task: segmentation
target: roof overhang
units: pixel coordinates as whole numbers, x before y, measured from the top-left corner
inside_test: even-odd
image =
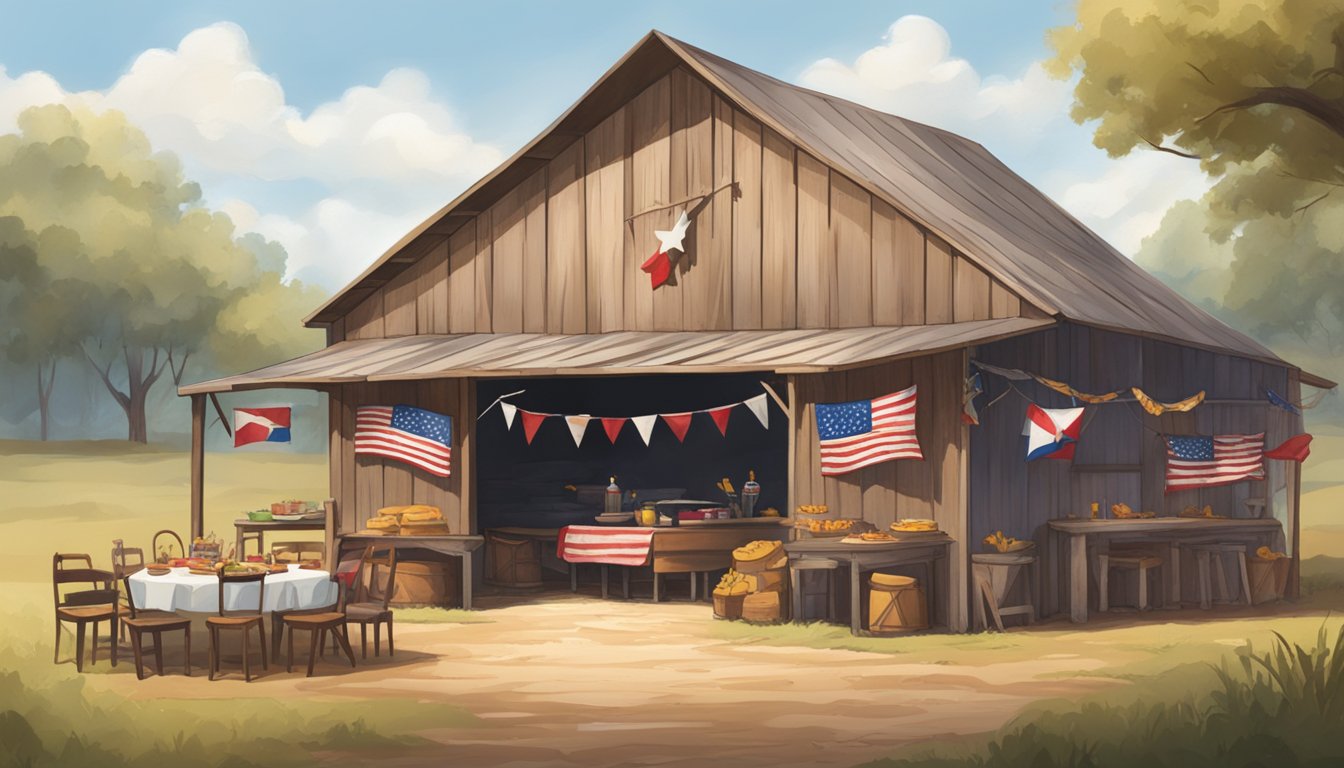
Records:
[[[525,333],[430,335],[343,341],[311,354],[251,372],[180,387],[179,395],[284,387],[321,388],[351,383],[449,378],[524,376],[574,376],[771,371],[782,374],[838,371],[950,350],[1033,332],[1056,324],[1054,319],[1018,317],[936,325],[836,329],[667,332],[624,332],[566,335]]]

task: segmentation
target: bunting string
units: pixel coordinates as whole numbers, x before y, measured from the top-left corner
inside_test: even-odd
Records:
[[[684,442],[694,416],[700,414],[708,414],[720,433],[726,437],[732,411],[743,405],[765,429],[769,429],[769,398],[766,392],[744,400],[710,408],[679,412],[648,414],[628,417],[596,416],[589,414],[566,414],[532,411],[518,407],[504,399],[523,393],[519,391],[502,396],[480,413],[482,417],[497,403],[500,407],[507,429],[511,430],[516,419],[522,422],[524,436],[528,444],[532,442],[542,423],[549,418],[558,418],[564,421],[576,446],[580,446],[592,421],[599,421],[608,440],[614,444],[627,422],[632,423],[646,447],[651,441],[654,427],[660,419],[680,442]]]

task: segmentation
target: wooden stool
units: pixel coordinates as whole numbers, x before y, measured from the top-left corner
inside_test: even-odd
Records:
[[[1003,553],[982,553],[972,554],[971,558],[976,586],[976,611],[975,616],[978,630],[988,629],[986,605],[998,631],[1004,631],[1002,616],[1025,615],[1027,624],[1033,624],[1035,617],[1034,596],[1037,557],[1024,551]],[[1025,603],[1011,606],[1005,605],[1008,593],[1024,569],[1029,569]]]
[[[795,622],[801,621],[803,616],[802,605],[801,576],[803,571],[818,571],[825,574],[827,585],[827,608],[825,618],[828,622],[833,621],[836,613],[835,571],[839,568],[839,562],[833,559],[818,557],[798,557],[789,562],[792,602],[792,617]]]
[[[1149,571],[1160,568],[1164,562],[1160,556],[1136,552],[1132,554],[1098,554],[1098,595],[1099,611],[1106,612],[1110,610],[1109,601],[1109,573],[1112,568],[1123,569],[1136,569],[1138,576],[1138,610],[1150,610],[1148,595],[1148,581]]]
[[[1238,559],[1241,594],[1247,606],[1251,604],[1251,592],[1248,571],[1245,545],[1233,543],[1191,544],[1190,549],[1195,553],[1200,593],[1200,608],[1208,610],[1213,602],[1225,604],[1235,602],[1227,594],[1227,577],[1224,564],[1224,555],[1236,555]],[[1212,580],[1213,590],[1209,588]]]

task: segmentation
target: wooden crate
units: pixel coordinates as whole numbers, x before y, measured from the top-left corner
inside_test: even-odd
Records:
[[[1284,597],[1292,561],[1289,557],[1272,560],[1266,560],[1255,557],[1247,557],[1248,576],[1250,583],[1252,604],[1258,604],[1280,600]]]
[[[541,541],[529,538],[512,538],[487,532],[485,559],[486,565],[485,582],[492,585],[517,589],[542,589],[542,564]]]

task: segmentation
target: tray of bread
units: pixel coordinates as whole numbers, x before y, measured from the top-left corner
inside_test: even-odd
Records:
[[[824,517],[829,515],[830,511],[828,505],[799,505],[796,509],[796,515],[804,517]]]
[[[866,521],[858,519],[841,518],[839,519],[800,519],[795,522],[795,527],[815,537],[841,537],[853,534],[876,530],[876,526]]]
[[[905,519],[899,519],[889,525],[890,530],[897,533],[937,532],[939,529],[936,521],[928,519],[916,519],[909,518]]]
[[[359,533],[382,535],[446,535],[450,533],[448,523],[439,508],[430,505],[416,504],[381,508],[375,516],[369,519],[364,530]]]
[[[873,530],[847,535],[841,539],[841,543],[848,544],[868,545],[885,544],[900,541],[897,537],[883,531]]]

